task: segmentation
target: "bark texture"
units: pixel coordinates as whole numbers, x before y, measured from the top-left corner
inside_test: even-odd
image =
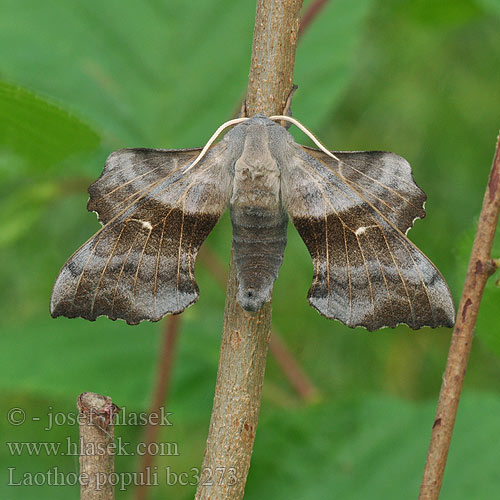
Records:
[[[81,481],[80,500],[114,500],[114,495],[113,477],[114,471],[113,435],[114,436],[113,418],[121,409],[113,404],[111,398],[90,392],[84,392],[77,398],[77,406],[79,414],[80,449],[80,475]]]
[[[246,102],[247,113],[249,117],[260,112],[268,116],[282,113],[288,96],[293,86],[293,76],[296,47],[300,21],[299,15],[303,0],[258,0],[255,24],[251,64]]]
[[[271,328],[271,304],[267,303],[256,313],[245,312],[235,300],[238,288],[234,258],[232,254],[229,275],[222,341],[214,402],[207,443],[196,499],[201,500],[233,500],[243,498],[257,424],[264,373]],[[248,89],[246,103],[247,116],[251,116],[260,112],[268,116],[282,113],[293,84],[293,73],[300,12],[303,0],[258,0]]]
[[[437,500],[439,496],[458,407],[473,337],[478,312],[485,284],[496,269],[496,263],[491,258],[491,251],[497,226],[500,207],[500,137],[497,141],[496,151],[480,215],[456,322],[452,336],[446,368],[441,388],[436,415],[434,420],[430,444],[419,496],[419,500]]]

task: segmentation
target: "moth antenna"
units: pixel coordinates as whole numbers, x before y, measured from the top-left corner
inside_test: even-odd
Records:
[[[341,160],[332,153],[324,146],[322,144],[308,129],[297,120],[289,116],[283,115],[275,115],[275,116],[268,117],[272,120],[280,120],[287,121],[295,125],[307,135],[323,152],[332,158],[340,162]]]
[[[201,161],[212,144],[220,134],[223,130],[229,127],[240,123],[249,119],[249,118],[244,117],[242,118],[238,118],[230,120],[222,124],[215,132],[210,138],[199,154],[193,162],[184,172],[185,173],[192,169],[195,165]]]

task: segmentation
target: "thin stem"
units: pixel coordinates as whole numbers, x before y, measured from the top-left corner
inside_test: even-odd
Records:
[[[273,329],[271,333],[269,348],[275,360],[298,395],[305,401],[312,401],[318,398],[319,392],[315,385],[309,379],[298,362],[293,356],[285,343],[279,334]]]
[[[157,371],[153,396],[149,411],[150,415],[158,415],[167,400],[174,360],[175,349],[179,334],[181,319],[181,315],[173,315],[166,318],[164,331],[162,348],[159,355]],[[150,444],[156,442],[160,428],[160,426],[149,423],[144,430],[144,436],[142,442],[146,443],[146,450],[151,449]],[[139,469],[140,474],[139,477],[147,477],[149,469],[151,471],[154,461],[154,456],[147,452],[141,457],[141,461]],[[147,484],[142,483],[137,486],[136,495],[136,500],[147,500],[149,489]],[[151,418],[150,422],[155,422]]]
[[[196,499],[239,499],[243,497],[256,430],[271,326],[271,303],[266,303],[258,313],[246,313],[237,302],[236,295],[238,287],[234,259],[232,254],[229,275],[221,350],[212,415],[200,482],[196,494]],[[282,113],[292,86],[296,44],[302,0],[258,0],[253,42],[252,57],[246,105],[249,116],[261,112],[268,116]]]
[[[260,112],[268,116],[282,113],[288,96],[292,88],[296,46],[300,21],[299,15],[303,0],[286,0],[282,1],[274,0],[257,0],[257,11],[255,24],[252,57],[246,103],[248,115],[252,116]]]
[[[318,390],[303,370],[301,366],[293,356],[277,331],[273,329],[269,345],[269,349],[289,382],[300,397],[306,401],[315,399],[318,394]],[[166,397],[173,361],[172,354],[177,340],[180,320],[180,316],[169,317],[165,334],[164,346],[160,355],[158,374],[156,378],[156,387],[150,411],[160,407]],[[301,19],[298,35],[299,40],[305,30],[314,20],[329,0],[316,0],[307,9]],[[225,287],[227,280],[227,273],[222,263],[211,254],[204,259],[203,258],[208,251],[205,246],[200,255],[201,260],[205,260],[207,266],[218,281],[223,280],[222,286]],[[149,455],[144,455],[140,465],[140,471],[145,473],[148,467],[152,467],[154,458]],[[152,442],[156,440],[157,432],[157,426],[146,428],[145,440]],[[137,490],[137,500],[147,500],[148,487],[140,485]],[[241,99],[237,111],[241,108]]]
[[[457,319],[452,336],[446,368],[441,388],[436,415],[434,420],[430,444],[419,496],[420,500],[438,500],[441,487],[456,416],[470,351],[478,312],[484,288],[489,277],[495,272],[497,265],[491,258],[491,250],[497,226],[500,207],[500,135],[497,141],[496,151],[485,194],[472,249]]]
[[[311,3],[302,17],[298,35],[301,37],[306,30],[311,24],[315,17],[317,17],[320,12],[327,4],[328,0],[316,0]]]
[[[90,392],[84,392],[77,399],[77,406],[79,414],[80,452],[80,500],[114,500],[114,462],[113,441],[114,429],[113,420],[115,415],[119,413],[120,408],[113,404],[111,398]]]
[[[304,33],[310,26],[318,16],[323,8],[327,5],[328,0],[316,0],[309,5],[300,19],[299,31],[297,37],[299,42]],[[242,94],[231,116],[235,117],[239,116],[242,108],[242,104],[246,94]]]

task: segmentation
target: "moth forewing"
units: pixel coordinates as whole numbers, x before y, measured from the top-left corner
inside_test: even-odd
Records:
[[[218,144],[211,149],[192,171],[184,173],[199,151],[151,150],[146,149],[124,150],[113,155],[101,177],[92,187],[89,208],[96,210],[105,226],[76,251],[63,267],[55,283],[51,300],[51,312],[52,316],[82,317],[94,321],[100,314],[115,319],[123,319],[132,325],[145,319],[156,321],[168,313],[179,313],[197,300],[199,294],[194,275],[194,263],[199,248],[227,206],[231,192],[231,165],[233,161],[225,144]]]

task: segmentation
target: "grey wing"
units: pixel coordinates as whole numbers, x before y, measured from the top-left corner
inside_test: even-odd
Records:
[[[193,161],[200,152],[201,148],[178,150],[132,148],[130,149],[122,149],[112,153],[107,159],[103,171],[98,179],[88,189],[90,197],[87,206],[88,210],[96,212],[101,223],[105,224],[121,213],[132,204],[143,196],[145,192],[157,183],[162,182],[175,181],[175,176],[180,173],[183,167]]]
[[[89,209],[96,211],[104,227],[85,243],[64,265],[55,283],[51,299],[51,312],[52,316],[82,317],[92,321],[101,315],[135,324],[143,320],[157,321],[167,313],[179,313],[197,300],[199,293],[194,276],[194,263],[199,248],[225,209],[231,193],[231,175],[224,144],[220,143],[208,151],[203,160],[192,170],[183,173],[198,154],[200,150],[121,150],[111,155],[101,176],[90,188]]]
[[[339,162],[327,155],[323,151],[302,146],[303,151],[313,157],[335,173],[342,180],[360,195],[398,229],[405,233],[411,228],[415,219],[424,218],[426,195],[415,183],[409,163],[402,157],[394,153],[378,151],[344,152],[336,151],[331,152],[341,161]]]
[[[454,321],[454,307],[447,284],[435,266],[404,234],[415,218],[424,215],[420,203],[426,196],[412,183],[405,165],[399,175],[400,179],[393,179],[398,162],[386,163],[380,153],[374,153],[374,158],[370,158],[370,152],[356,158],[356,153],[335,154],[342,162],[328,161],[297,145],[292,162],[282,171],[282,194],[289,214],[312,256],[314,267],[314,279],[308,296],[310,304],[326,317],[338,319],[350,327],[362,326],[370,330],[405,323],[415,329],[425,326],[452,326]],[[363,170],[363,157],[368,160],[368,168]],[[374,180],[365,183],[363,172]],[[386,197],[386,192],[393,192],[393,197]]]

